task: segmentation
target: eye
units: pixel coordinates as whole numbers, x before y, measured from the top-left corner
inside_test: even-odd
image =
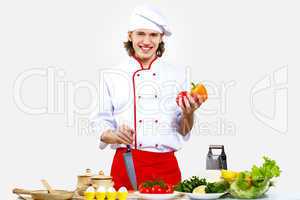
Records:
[[[151,33],[150,36],[153,37],[158,37],[160,35],[157,33]]]
[[[144,36],[146,34],[143,32],[137,32],[136,34],[139,36]]]

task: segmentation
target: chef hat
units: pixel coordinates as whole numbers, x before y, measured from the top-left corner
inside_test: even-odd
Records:
[[[154,7],[149,5],[140,5],[142,6],[137,6],[134,10],[130,18],[129,29],[129,31],[133,31],[137,29],[149,29],[157,31],[161,33],[164,33],[164,35],[169,36],[171,35],[171,32],[168,26],[166,19],[157,8]]]

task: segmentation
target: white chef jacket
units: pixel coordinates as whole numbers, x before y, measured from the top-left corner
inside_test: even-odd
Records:
[[[109,70],[102,71],[100,79],[100,105],[99,110],[92,114],[90,118],[90,126],[93,132],[101,135],[105,130],[109,129],[116,130],[120,125],[125,124],[134,129],[136,134],[132,148],[154,152],[167,152],[179,150],[182,146],[183,142],[190,138],[190,132],[183,137],[177,130],[181,116],[181,109],[176,103],[176,97],[179,91],[184,90],[188,90],[190,82],[187,75],[186,67],[175,66],[168,64],[161,59],[163,58],[158,58],[153,61],[148,69],[143,69],[141,64],[134,57],[130,57],[121,64]],[[112,144],[111,148],[115,149],[121,147],[127,147],[123,144]],[[101,141],[100,144],[100,149],[103,149],[108,145]]]

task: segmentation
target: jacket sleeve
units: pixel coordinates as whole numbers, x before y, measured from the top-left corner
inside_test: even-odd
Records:
[[[100,90],[99,101],[100,99],[99,105],[100,103],[99,108],[96,112],[92,113],[89,120],[90,126],[92,133],[99,134],[100,145],[99,146],[100,149],[104,149],[108,144],[105,143],[101,141],[101,137],[104,131],[109,130],[107,129],[116,130],[117,126],[117,123],[114,116],[114,108],[112,103],[111,94],[107,83],[104,78],[101,86],[100,84]]]

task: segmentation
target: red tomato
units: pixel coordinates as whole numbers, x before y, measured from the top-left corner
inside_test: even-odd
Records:
[[[142,188],[143,189],[138,192],[142,193],[151,193],[151,188]]]
[[[156,194],[160,194],[164,193],[163,189],[158,185],[153,185],[155,186],[151,187],[151,193]]]
[[[144,188],[143,185],[144,184],[140,184],[138,188],[139,192],[140,191]]]
[[[145,193],[145,188],[142,188],[140,189],[139,190],[140,193]]]
[[[151,193],[156,194],[154,193],[158,193],[158,187],[160,186],[155,185],[151,187]]]
[[[150,190],[151,188],[146,187],[145,188],[143,184],[140,184],[138,188],[139,192],[142,193],[150,193]]]
[[[178,106],[179,104],[179,99],[185,97],[187,97],[187,91],[183,91],[179,92],[176,98],[176,102]],[[185,106],[184,100],[183,102],[183,106]]]
[[[174,191],[173,185],[169,184],[168,183],[165,191],[165,193],[173,193]]]
[[[157,192],[158,194],[162,194],[165,193],[164,189],[159,186],[158,185]]]

